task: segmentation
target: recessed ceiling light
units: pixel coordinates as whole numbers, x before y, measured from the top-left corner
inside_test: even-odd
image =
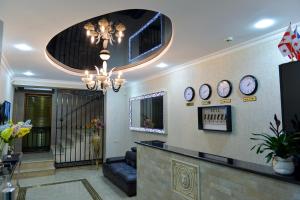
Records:
[[[35,74],[29,71],[22,73],[26,76],[34,76]]]
[[[254,27],[258,29],[262,29],[267,28],[273,25],[274,25],[275,21],[271,19],[263,19],[261,20],[260,20],[254,24]]]
[[[225,39],[225,42],[229,42],[228,43],[233,41],[234,40],[232,36],[228,37]]]
[[[19,50],[24,51],[31,51],[34,49],[32,47],[24,43],[20,43],[22,44],[15,44],[14,47]]]
[[[164,63],[159,63],[161,64],[155,65],[159,68],[164,68],[168,66],[168,64]]]

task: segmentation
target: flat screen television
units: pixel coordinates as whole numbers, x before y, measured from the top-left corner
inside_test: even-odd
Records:
[[[11,113],[11,103],[7,101],[3,101],[5,102],[1,105],[0,110],[0,123],[2,124],[8,121],[9,121]]]

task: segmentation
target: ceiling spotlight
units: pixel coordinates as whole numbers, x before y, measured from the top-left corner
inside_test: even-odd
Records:
[[[254,27],[258,29],[262,29],[267,28],[273,25],[274,25],[275,21],[271,19],[263,19],[254,24]]]
[[[231,37],[227,37],[225,40],[225,42],[232,42],[234,40],[233,37],[229,36]]]
[[[157,65],[156,66],[156,67],[161,68],[169,67],[167,66],[169,65],[165,63],[161,63]]]
[[[35,74],[29,71],[25,72],[24,71],[23,75],[28,76],[34,76]]]
[[[22,44],[15,44],[14,47],[19,50],[24,51],[31,51],[34,49],[32,47],[24,43],[20,43]]]

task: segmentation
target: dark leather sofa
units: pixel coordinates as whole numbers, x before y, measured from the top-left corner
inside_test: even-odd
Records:
[[[122,190],[129,196],[135,196],[136,194],[136,148],[134,147],[130,149],[132,150],[126,152],[125,157],[119,157],[107,158],[105,163],[103,165],[103,173],[105,177],[106,177],[117,186]]]

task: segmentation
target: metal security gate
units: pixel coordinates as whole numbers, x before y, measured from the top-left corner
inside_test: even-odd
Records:
[[[104,95],[100,92],[95,92],[79,90],[63,90],[61,89],[56,91],[56,129],[54,136],[55,146],[54,150],[55,156],[55,167],[67,167],[72,166],[85,165],[94,163],[94,155],[92,149],[91,140],[93,133],[87,126],[91,121],[93,119],[99,119],[104,120]],[[103,132],[96,134],[102,134],[102,150],[103,148],[104,137]],[[103,157],[103,149],[102,154],[101,160]]]

